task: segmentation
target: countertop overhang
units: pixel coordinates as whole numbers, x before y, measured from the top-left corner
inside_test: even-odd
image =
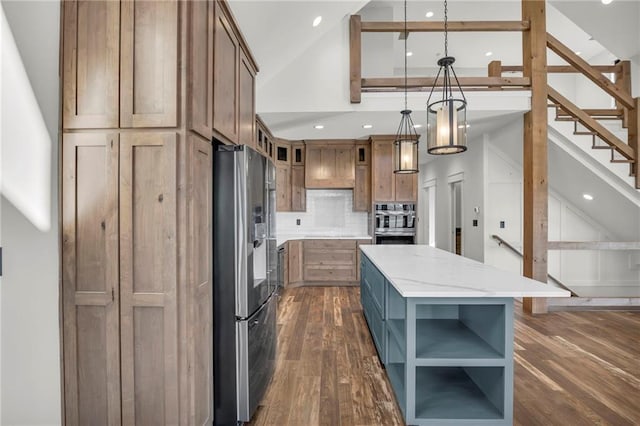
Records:
[[[439,249],[424,245],[362,245],[360,249],[403,297],[570,297],[568,291],[524,277],[512,272],[506,271]]]

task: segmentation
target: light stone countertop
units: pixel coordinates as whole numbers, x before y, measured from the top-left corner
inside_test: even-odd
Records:
[[[403,297],[570,297],[569,292],[549,284],[544,284],[508,271],[504,271],[485,264],[425,245],[363,245],[361,250],[383,274]]]
[[[290,240],[299,240],[322,239],[353,239],[362,240],[371,239],[373,238],[369,235],[364,234],[362,235],[342,234],[338,233],[335,234],[321,233],[316,234],[310,233],[307,234],[302,233],[298,234],[278,234],[276,238],[277,240],[277,245],[279,246]]]

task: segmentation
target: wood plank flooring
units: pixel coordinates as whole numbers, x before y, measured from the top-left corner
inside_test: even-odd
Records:
[[[289,425],[302,426],[325,425],[400,425],[404,424],[386,375],[377,357],[360,305],[359,287],[303,287],[285,290],[280,301],[278,317],[278,348],[276,373],[264,399],[250,425]],[[521,306],[516,304],[515,343],[514,424],[523,426],[548,425],[640,425],[640,312],[564,312],[532,317],[521,313]]]

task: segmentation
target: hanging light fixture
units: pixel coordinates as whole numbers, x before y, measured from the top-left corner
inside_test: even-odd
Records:
[[[456,58],[448,55],[448,15],[447,0],[444,0],[444,27],[445,55],[437,63],[440,68],[433,85],[427,103],[427,149],[428,153],[436,155],[460,153],[466,151],[467,128],[466,111],[467,102],[453,67]],[[443,77],[442,96],[441,100],[430,101],[441,73]],[[459,92],[459,97],[454,97],[453,93],[452,76]]]
[[[394,166],[394,173],[399,173],[406,174],[418,172],[418,141],[419,137],[415,129],[411,116],[412,111],[408,109],[407,104],[407,41],[408,37],[407,28],[407,0],[404,3],[404,94],[405,106],[401,113],[402,117],[396,135],[394,142],[395,153]]]

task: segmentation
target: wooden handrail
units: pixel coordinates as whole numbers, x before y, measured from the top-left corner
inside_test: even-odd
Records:
[[[574,52],[550,34],[547,33],[547,47],[578,70],[597,85],[627,108],[634,109],[634,101],[632,96],[618,87]]]
[[[599,137],[626,158],[630,160],[635,160],[635,153],[633,148],[626,144],[598,122],[555,90],[548,85],[548,97],[562,109],[580,121],[582,125],[592,131],[597,133]]]
[[[449,21],[447,27],[448,32],[520,32],[529,30],[529,21]],[[394,21],[373,21],[369,22],[362,22],[362,32],[398,32],[402,33],[407,32],[444,32],[444,22],[410,21],[406,22],[406,31],[404,22]]]
[[[510,250],[516,254],[521,258],[523,257],[523,254],[513,246],[505,240],[499,236],[494,234],[492,237],[494,240],[498,241],[498,245],[501,246],[503,245]],[[547,274],[547,276],[557,283],[561,287],[571,293],[571,296],[576,296],[578,295],[565,285],[559,280],[550,274]]]

